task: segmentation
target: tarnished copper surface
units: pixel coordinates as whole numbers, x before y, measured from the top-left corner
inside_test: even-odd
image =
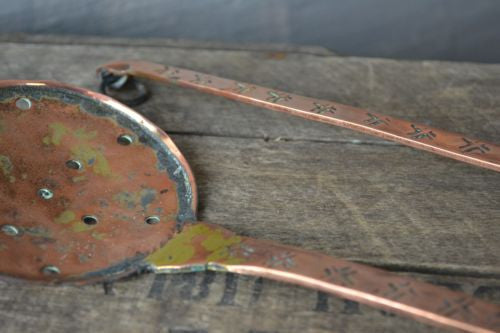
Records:
[[[171,237],[178,223],[180,200],[176,182],[172,179],[159,158],[159,150],[170,150],[176,158],[188,177],[184,182],[195,185],[187,163],[169,138],[160,130],[136,113],[104,96],[51,82],[0,82],[0,226],[13,225],[21,231],[17,236],[0,233],[0,273],[9,277],[52,281],[88,279],[98,278],[102,275],[120,274],[139,269],[135,266],[147,255],[161,246]],[[126,133],[134,139],[132,144],[125,146],[118,143],[116,138]],[[22,98],[28,98],[32,107],[24,111],[15,105]],[[164,143],[164,147],[153,147],[147,141],[148,134]],[[86,214],[98,218],[96,225],[86,225],[82,219]],[[41,189],[48,189],[54,193],[51,199],[43,199],[37,192]],[[68,160],[80,161],[82,169],[77,171],[66,166]],[[48,274],[42,270],[47,266],[56,266],[61,274]],[[144,222],[148,216],[158,216],[161,222],[153,225]],[[190,209],[195,210],[196,194],[193,189]],[[125,118],[130,117],[132,126],[127,126]],[[105,108],[113,110],[106,113]]]
[[[458,134],[360,109],[338,103],[295,95],[285,92],[256,85],[227,79],[169,66],[139,61],[118,61],[101,66],[100,71],[104,70],[116,75],[128,75],[147,78],[166,83],[170,83],[225,97],[276,111],[281,111],[308,119],[348,128],[419,149],[431,152],[485,168],[500,171],[500,146]]]
[[[194,225],[188,225],[165,246],[148,257],[147,261],[160,273],[166,273],[207,270],[226,271],[269,278],[320,290],[338,296],[415,318],[428,323],[470,332],[500,332],[500,306],[487,303],[462,293],[456,292],[378,269],[327,256],[320,253],[241,236],[213,224],[198,223]]]

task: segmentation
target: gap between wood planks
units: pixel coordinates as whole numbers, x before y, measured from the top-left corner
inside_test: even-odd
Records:
[[[236,44],[217,42],[181,40],[176,40],[165,38],[129,38],[71,35],[52,35],[40,34],[32,35],[23,33],[9,34],[0,34],[0,43],[27,44],[69,45],[82,45],[99,46],[134,47],[138,48],[145,47],[199,50],[234,51],[249,52],[277,52],[308,55],[323,57],[335,56],[339,55],[323,47],[310,45],[301,46],[295,45],[258,43]]]
[[[474,278],[485,278],[500,279],[500,272],[494,271],[477,271],[477,267],[470,267],[464,266],[458,267],[455,265],[451,265],[438,267],[425,264],[414,264],[391,262],[383,263],[366,260],[352,259],[351,261],[376,267],[390,271],[404,273],[415,273],[442,276],[467,277]],[[349,258],[345,258],[346,260],[350,260]]]
[[[364,140],[355,139],[349,140],[343,140],[335,139],[331,140],[325,139],[313,139],[301,138],[279,137],[258,136],[240,135],[228,135],[213,133],[207,133],[192,131],[172,131],[163,129],[168,135],[187,136],[192,136],[207,137],[243,139],[256,140],[262,140],[265,142],[301,142],[324,143],[352,144],[369,145],[390,146],[394,146],[407,147],[392,141]]]

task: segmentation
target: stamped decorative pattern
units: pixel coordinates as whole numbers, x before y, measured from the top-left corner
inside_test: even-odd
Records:
[[[324,269],[326,279],[334,283],[338,283],[344,286],[351,286],[354,284],[353,279],[357,272],[357,271],[353,269],[349,266],[346,266],[339,268],[332,266]]]
[[[490,148],[484,143],[474,143],[473,140],[469,139],[463,137],[462,140],[464,141],[465,145],[459,146],[459,149],[464,153],[473,153],[484,154],[490,151]]]
[[[313,102],[314,107],[309,111],[319,114],[327,114],[334,115],[336,110],[335,106],[326,104],[322,104],[317,102]]]
[[[413,132],[409,133],[407,133],[411,138],[419,140],[422,139],[426,139],[433,140],[436,136],[436,134],[431,130],[424,130],[418,127],[414,124],[411,124],[411,128],[413,129]]]
[[[366,114],[369,118],[368,119],[364,119],[363,122],[371,126],[377,126],[382,124],[387,125],[390,120],[387,118],[384,120],[375,115],[371,113],[367,112]]]
[[[189,81],[198,84],[206,85],[208,84],[212,84],[212,79],[208,76],[199,74],[195,74],[195,79]]]
[[[285,252],[281,253],[272,255],[270,259],[267,261],[267,265],[274,268],[277,267],[284,267],[289,268],[295,266],[294,255],[288,252]]]
[[[401,283],[390,282],[387,284],[386,289],[378,293],[384,296],[393,300],[398,300],[404,297],[413,297],[417,296],[417,293],[409,281],[399,282]]]
[[[291,100],[292,98],[291,96],[285,93],[278,92],[272,91],[268,91],[268,93],[267,93],[269,97],[265,100],[272,102],[273,103],[277,103],[285,101],[286,102]]]
[[[256,89],[256,87],[255,86],[249,85],[243,83],[237,82],[235,82],[236,87],[231,90],[233,91],[240,94],[248,93]]]
[[[179,80],[181,78],[180,75],[180,71],[177,69],[171,69],[173,70],[168,70],[166,74],[165,74],[168,79],[175,81]]]
[[[475,301],[472,299],[464,296],[457,299],[450,300],[446,299],[442,302],[441,306],[438,308],[437,312],[447,316],[453,316],[459,312],[467,316],[471,315],[471,309],[473,306]]]

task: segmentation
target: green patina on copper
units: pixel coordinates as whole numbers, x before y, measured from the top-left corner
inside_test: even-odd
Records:
[[[109,164],[102,151],[102,148],[95,148],[90,143],[82,143],[70,148],[72,154],[72,158],[78,160],[83,161],[86,166],[91,168],[93,171],[95,173],[102,176],[108,177],[112,176],[112,174]]]
[[[73,211],[69,210],[64,210],[54,221],[55,223],[60,224],[67,225],[69,229],[70,229],[74,232],[83,232],[92,231],[91,235],[94,239],[101,240],[106,237],[106,233],[100,233],[93,229],[97,226],[93,225],[88,225],[78,219],[76,215]]]
[[[103,153],[104,149],[102,146],[96,146],[96,144],[91,142],[93,140],[97,138],[97,131],[93,130],[89,131],[84,128],[79,128],[75,130],[71,130],[62,123],[57,122],[49,124],[50,133],[42,139],[45,145],[52,145],[59,146],[66,136],[71,136],[77,143],[71,146],[70,149],[72,156],[70,158],[81,161],[96,174],[107,177],[112,177],[113,175],[108,161]],[[80,177],[77,181],[81,181]]]
[[[78,176],[72,177],[72,182],[75,183],[81,182],[86,180],[88,178],[84,175],[80,175],[82,176]]]
[[[63,137],[67,134],[68,130],[63,123],[53,123],[49,124],[49,128],[51,131],[51,135],[48,135],[43,138],[43,143],[47,145],[56,145],[56,146],[60,145]]]
[[[96,130],[90,131],[86,131],[85,129],[81,128],[73,132],[73,136],[81,140],[85,140],[86,141],[94,139],[97,137],[97,132]]]
[[[12,175],[12,174],[14,167],[9,157],[4,155],[0,155],[0,169],[5,177],[10,181],[8,182],[14,183],[16,180],[15,176]]]
[[[233,245],[241,243],[241,237],[234,235],[229,237],[225,237],[221,231],[217,230],[216,232],[212,232],[202,243],[202,246],[208,251],[212,252],[207,258],[208,261],[221,262],[227,264],[238,264],[244,260],[235,256],[234,257],[229,248]]]
[[[235,256],[233,251],[230,250],[231,246],[242,243],[242,238],[233,234],[225,234],[220,228],[200,224],[196,224],[184,228],[184,230],[169,240],[167,244],[146,258],[147,262],[159,269],[166,268],[169,266],[174,266],[207,264],[210,262],[216,262],[222,264],[240,264],[244,262],[245,258]]]
[[[106,238],[106,234],[104,233],[100,233],[94,230],[95,231],[92,231],[91,235],[94,239],[99,240],[104,240],[102,239]]]
[[[13,169],[13,166],[11,162],[9,157],[4,155],[0,155],[0,168],[5,176],[9,176],[11,173]]]
[[[69,210],[65,210],[67,211],[63,211],[54,221],[55,223],[60,224],[67,224],[76,220],[76,215],[73,211]]]
[[[201,235],[203,231],[190,228],[185,230],[170,240],[169,240],[167,244],[146,258],[149,263],[153,264],[158,267],[164,266],[185,264],[195,256],[195,249],[192,243],[194,237]]]
[[[81,221],[74,221],[76,222],[72,222],[71,227],[72,231],[77,232],[84,232],[92,230],[95,226],[96,225],[88,225]]]

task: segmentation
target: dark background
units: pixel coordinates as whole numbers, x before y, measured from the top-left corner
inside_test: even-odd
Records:
[[[347,55],[409,59],[430,59],[485,62],[500,62],[500,1],[494,0],[287,0],[147,0],[143,1],[133,0],[0,0],[0,33],[19,32],[41,34],[59,34],[134,37],[154,37],[238,43],[274,43],[323,46],[341,55]]]

